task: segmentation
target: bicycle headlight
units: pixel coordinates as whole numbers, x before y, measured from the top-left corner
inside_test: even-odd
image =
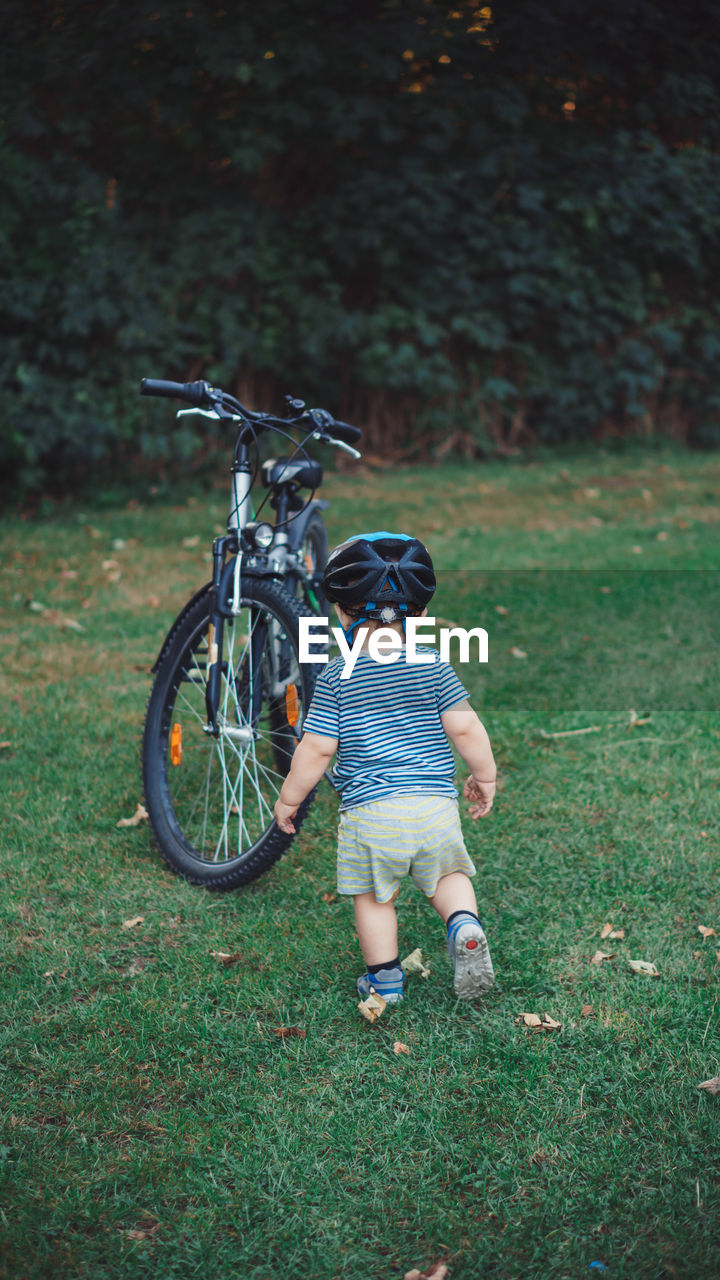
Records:
[[[256,548],[260,550],[266,550],[271,546],[274,536],[274,530],[273,526],[265,522],[252,523],[245,526],[244,532]]]

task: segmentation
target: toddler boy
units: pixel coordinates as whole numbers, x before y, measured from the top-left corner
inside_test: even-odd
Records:
[[[424,615],[437,585],[431,559],[423,543],[407,535],[380,532],[355,536],[330,552],[322,587],[327,600],[334,604],[348,643],[353,645],[357,628],[366,628],[365,640],[349,679],[342,679],[343,659],[328,662],[319,676],[299,744],[275,806],[275,819],[283,831],[294,832],[292,818],[338,752],[333,774],[341,799],[337,861],[338,893],[353,896],[357,934],[367,970],[356,982],[359,995],[368,995],[371,987],[390,1004],[403,999],[404,972],[400,963],[395,906],[401,878],[409,873],[445,922],[456,997],[469,1000],[482,995],[494,982],[493,968],[471,880],[476,870],[466,850],[460,825],[451,741],[471,771],[463,791],[474,820],[489,814],[494,800],[496,771],[489,739],[452,667],[429,648],[417,645],[418,655],[434,655],[428,664],[408,663],[404,646],[392,664],[379,663],[366,651],[370,636],[377,628],[405,635],[405,618]]]

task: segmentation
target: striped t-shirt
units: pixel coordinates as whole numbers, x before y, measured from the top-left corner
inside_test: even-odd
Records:
[[[392,794],[414,792],[456,797],[454,757],[440,720],[442,713],[469,695],[453,670],[433,649],[417,645],[417,653],[434,654],[433,664],[407,663],[404,649],[396,662],[387,665],[376,662],[368,653],[360,653],[350,678],[342,680],[343,659],[328,662],[318,679],[304,726],[306,731],[338,738],[338,753],[332,773],[345,810]]]

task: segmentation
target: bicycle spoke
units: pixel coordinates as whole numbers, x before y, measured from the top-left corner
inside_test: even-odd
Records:
[[[273,827],[275,803],[295,749],[297,735],[286,719],[285,692],[290,684],[300,695],[300,724],[307,709],[304,703],[306,680],[299,665],[293,630],[275,610],[273,592],[281,609],[282,594],[273,586],[268,593],[271,603],[244,599],[239,613],[226,621],[219,642],[218,696],[215,733],[209,732],[206,701],[209,650],[207,644],[208,614],[202,614],[168,688],[164,725],[165,774],[169,805],[175,827],[199,862],[218,867],[243,858],[257,848]]]

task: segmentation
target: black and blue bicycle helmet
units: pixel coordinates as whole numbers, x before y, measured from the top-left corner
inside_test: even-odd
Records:
[[[353,536],[331,551],[325,568],[322,587],[327,601],[338,604],[347,611],[361,611],[347,634],[349,639],[356,626],[363,620],[378,619],[387,623],[405,619],[410,609],[422,610],[428,603],[436,590],[436,580],[430,555],[423,543],[409,535],[380,531]]]

